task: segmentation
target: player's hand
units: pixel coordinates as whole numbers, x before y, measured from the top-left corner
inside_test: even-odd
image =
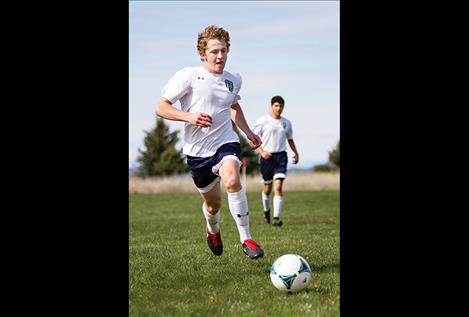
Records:
[[[205,113],[198,112],[191,114],[189,121],[189,123],[196,126],[205,128],[206,127],[210,127],[212,123],[212,119],[211,116]]]
[[[268,160],[272,155],[272,153],[267,151],[263,151],[260,155],[266,160]]]
[[[297,164],[299,161],[299,156],[296,154],[294,154],[293,159],[293,164]]]
[[[262,142],[259,136],[253,133],[251,133],[247,135],[247,136],[250,142],[249,142],[252,149],[254,150],[258,148],[262,143]]]

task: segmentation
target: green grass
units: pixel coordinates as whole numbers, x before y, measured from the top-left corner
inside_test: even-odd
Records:
[[[339,316],[339,192],[285,192],[283,211],[281,215],[284,225],[280,228],[262,224],[262,213],[261,193],[248,193],[251,235],[263,246],[265,253],[264,259],[252,260],[243,254],[235,223],[229,211],[225,192],[223,195],[221,229],[224,246],[224,253],[219,257],[213,255],[206,244],[205,221],[201,209],[202,201],[198,193],[150,194],[130,194],[129,199],[130,223],[129,251],[130,255],[129,290],[129,316],[322,316]],[[295,253],[305,257],[312,269],[312,279],[305,291],[290,295],[280,292],[270,282],[270,268],[275,259],[286,253]]]

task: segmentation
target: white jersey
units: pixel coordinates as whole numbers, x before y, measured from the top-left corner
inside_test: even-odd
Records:
[[[284,117],[280,117],[280,119],[276,119],[269,115],[265,115],[257,120],[253,132],[257,134],[261,138],[262,142],[262,148],[266,151],[273,153],[281,152],[287,150],[286,144],[288,140],[293,138],[292,125],[290,121]]]
[[[213,156],[216,152],[218,148],[224,144],[232,142],[239,142],[239,137],[233,129],[231,118],[231,105],[242,99],[238,94],[242,84],[242,80],[239,74],[232,74],[226,71],[221,74],[217,74],[211,73],[201,66],[196,67],[187,67],[177,72],[168,82],[162,90],[161,95],[173,104],[179,100],[181,104],[181,110],[192,113],[200,112],[209,114],[212,118],[212,126],[204,128],[186,123],[184,129],[184,138],[183,153],[190,156],[203,157]]]

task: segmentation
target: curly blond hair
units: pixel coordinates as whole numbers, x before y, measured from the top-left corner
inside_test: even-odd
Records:
[[[198,33],[197,49],[198,49],[199,54],[200,54],[204,53],[207,47],[207,44],[208,40],[213,39],[217,39],[226,43],[227,49],[229,52],[230,42],[229,44],[230,39],[229,34],[227,31],[222,28],[215,25],[211,25],[211,26],[206,27],[203,31]]]

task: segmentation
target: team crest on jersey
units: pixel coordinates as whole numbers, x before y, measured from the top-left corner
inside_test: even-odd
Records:
[[[284,129],[286,128],[286,122],[282,122],[281,124]]]
[[[233,82],[232,82],[229,80],[225,80],[225,84],[227,88],[228,88],[230,92],[233,92],[233,88],[234,88]]]

